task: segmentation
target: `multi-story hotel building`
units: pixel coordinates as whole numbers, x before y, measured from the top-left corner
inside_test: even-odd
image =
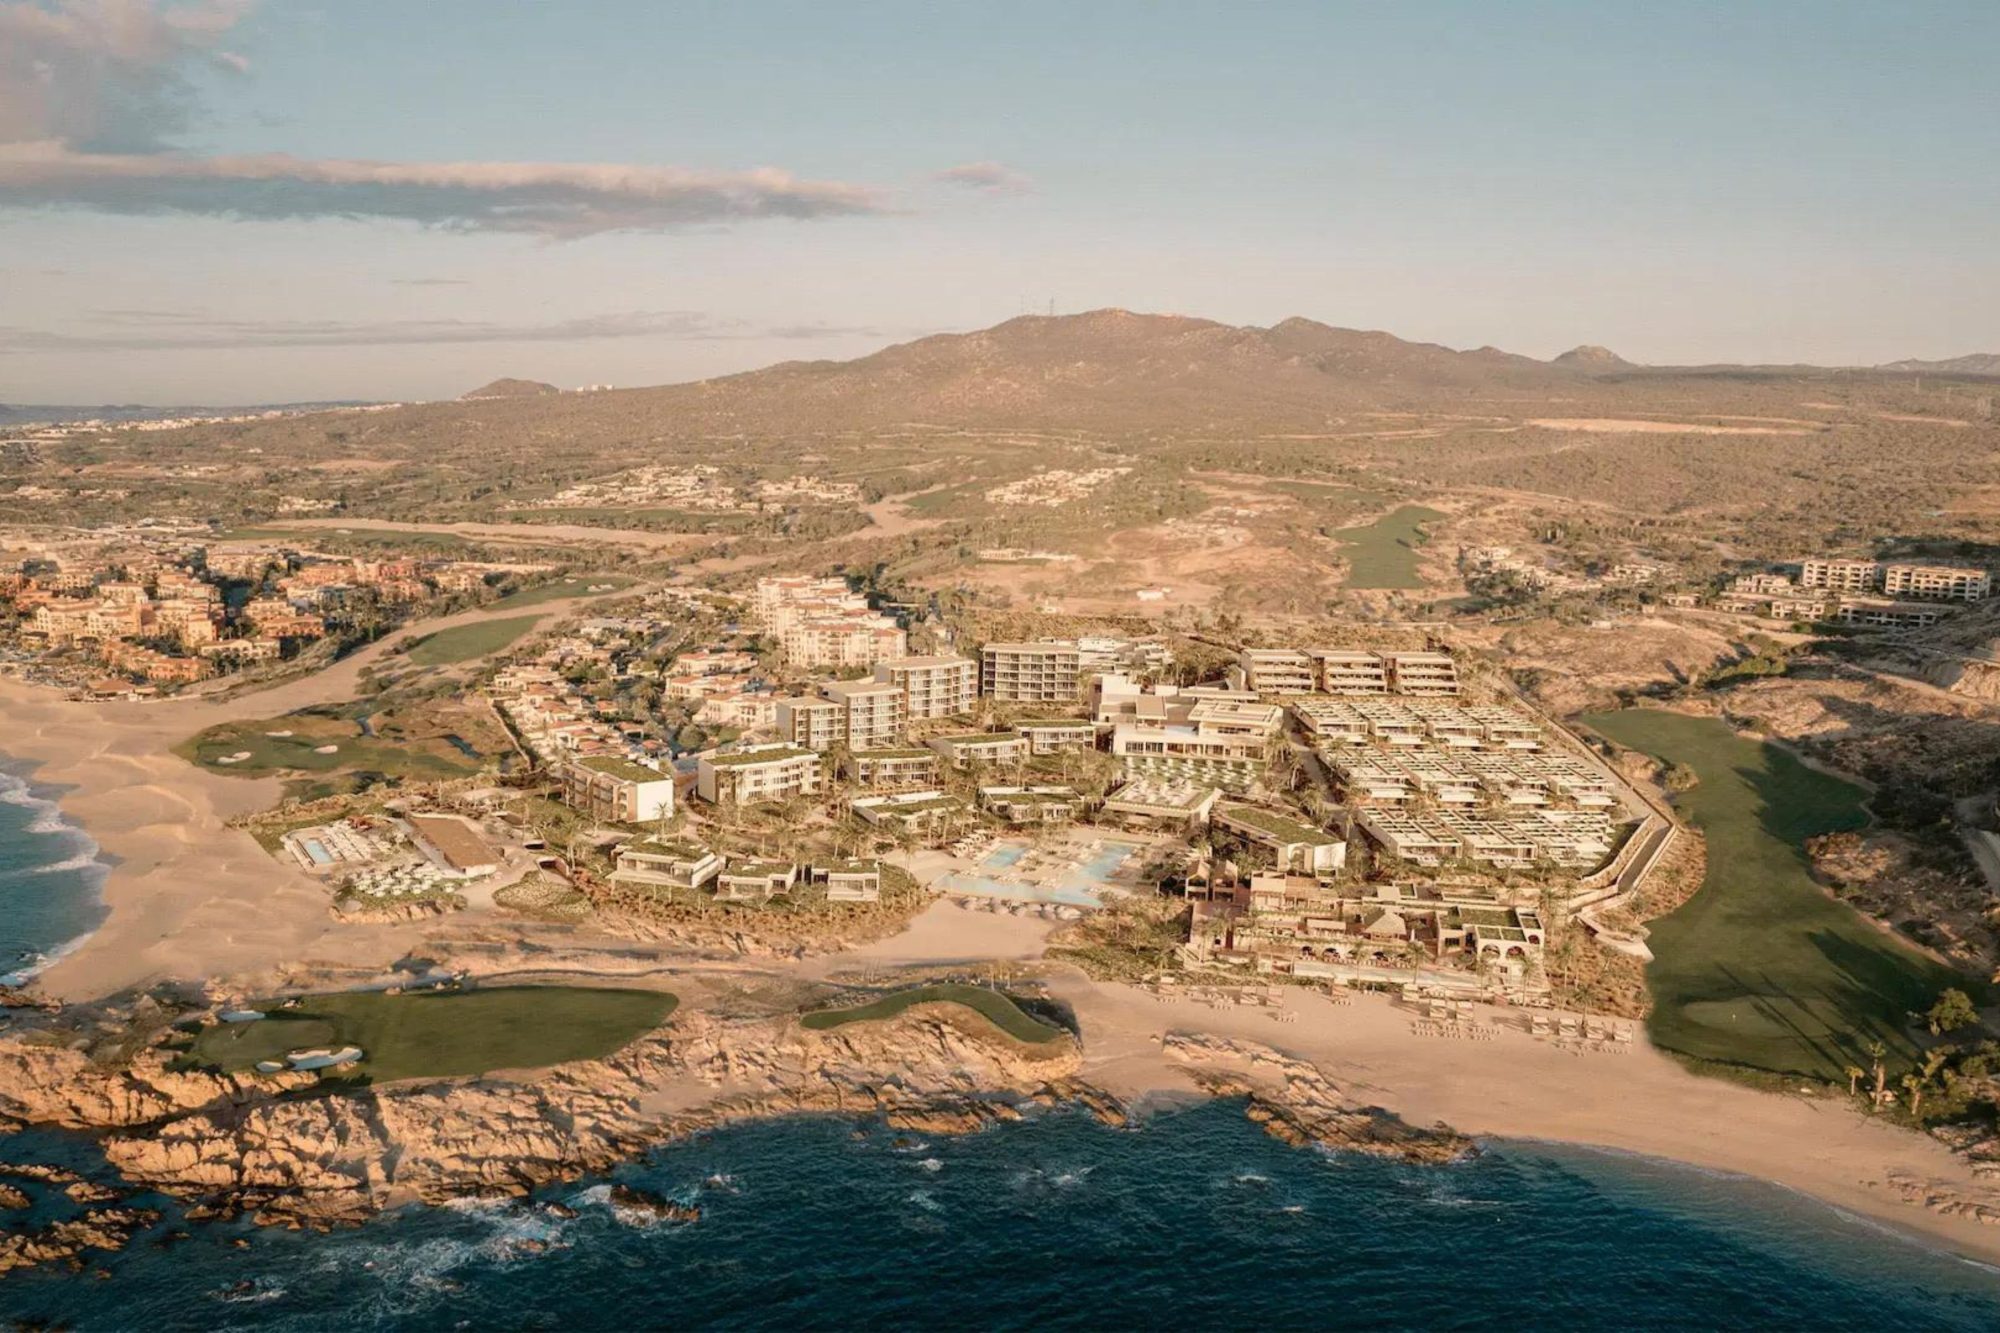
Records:
[[[1949,565],[1890,563],[1883,566],[1881,591],[1887,596],[1966,601],[1982,600],[1991,593],[1991,575],[1984,569]]]
[[[742,804],[819,794],[825,784],[821,755],[783,743],[701,755],[697,762],[697,795],[712,803],[732,802]]]
[[[909,721],[939,719],[971,713],[978,690],[979,665],[970,659],[956,656],[915,656],[875,662],[874,673],[876,681],[901,686],[905,696],[905,716]]]
[[[1074,703],[1079,696],[1080,653],[1074,643],[1055,641],[988,643],[981,648],[980,693],[997,701],[1025,703]]]
[[[1240,653],[1239,664],[1243,674],[1245,688],[1261,695],[1293,695],[1313,692],[1315,688],[1314,661],[1308,653],[1292,649],[1274,648],[1246,648]]]
[[[1820,588],[1838,592],[1863,593],[1874,591],[1879,585],[1882,568],[1879,562],[1871,560],[1836,559],[1802,561],[1800,585],[1809,588]]]
[[[841,703],[831,698],[793,697],[778,700],[775,705],[776,726],[781,737],[792,746],[815,750],[825,750],[846,740],[845,711]]]
[[[674,783],[671,776],[647,765],[616,755],[581,756],[563,765],[564,802],[596,819],[632,823],[644,823],[673,816],[674,808]]]

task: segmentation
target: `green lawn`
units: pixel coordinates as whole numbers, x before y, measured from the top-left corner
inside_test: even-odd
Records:
[[[1419,589],[1423,587],[1415,551],[1424,542],[1423,524],[1446,517],[1441,512],[1418,505],[1403,505],[1371,524],[1337,531],[1333,535],[1344,544],[1349,570],[1343,586],[1353,589]]]
[[[315,715],[297,714],[258,721],[219,724],[174,747],[176,754],[212,773],[255,778],[288,771],[313,773],[368,772],[421,780],[461,777],[481,771],[485,761],[464,754],[440,741],[409,743],[362,736],[354,723]],[[234,764],[218,764],[216,759],[246,752],[250,757]],[[336,745],[334,753],[322,754],[316,750],[325,745]],[[267,735],[267,731],[290,731],[292,735],[280,737]]]
[[[551,602],[587,595],[592,588],[607,591],[621,590],[632,585],[635,580],[627,576],[607,574],[589,574],[565,577],[507,595],[492,604],[493,609],[511,610],[535,607]]]
[[[1032,1043],[1044,1043],[1062,1036],[1063,1030],[1025,1012],[1008,996],[981,987],[958,984],[934,984],[897,992],[860,1006],[805,1013],[800,1022],[809,1029],[828,1030],[848,1023],[891,1018],[920,1003],[950,1002],[975,1010],[1015,1039]]]
[[[361,1062],[337,1073],[374,1082],[476,1075],[496,1070],[537,1068],[606,1056],[665,1021],[678,1003],[671,993],[638,990],[520,986],[433,993],[342,992],[308,997],[297,1010],[266,1009],[266,1018],[244,1024],[217,1024],[202,1030],[189,1054],[194,1062],[235,1073],[298,1048],[359,1046],[365,1054]]]
[[[1873,1038],[1887,1043],[1897,1058],[1908,1060],[1918,1049],[1908,1019],[1953,984],[1980,996],[1982,987],[1933,961],[1830,896],[1810,877],[1802,843],[1820,833],[1858,828],[1868,822],[1862,788],[1811,769],[1777,746],[1741,738],[1719,720],[1642,708],[1586,717],[1589,727],[1620,744],[1693,769],[1700,782],[1677,803],[1707,840],[1707,875],[1700,890],[1683,907],[1649,924],[1655,960],[1647,970],[1655,1008],[1648,1028],[1656,1045],[1690,1056],[1774,1072],[1812,1075],[1843,1082],[1845,1066],[1868,1064],[1862,1048]]]
[[[432,667],[451,665],[479,659],[506,648],[531,629],[540,617],[530,615],[474,622],[436,631],[415,641],[408,650],[407,661],[419,666]]]

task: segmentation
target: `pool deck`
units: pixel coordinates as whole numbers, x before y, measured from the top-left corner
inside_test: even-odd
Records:
[[[1154,840],[1079,826],[1050,846],[1040,847],[1022,838],[1003,837],[975,859],[940,855],[927,881],[932,889],[953,895],[970,895],[1090,909],[1101,907],[1107,895],[1130,892],[1136,883],[1135,872]]]

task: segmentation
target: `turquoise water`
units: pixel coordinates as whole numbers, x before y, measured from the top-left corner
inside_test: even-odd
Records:
[[[60,815],[50,793],[0,761],[0,981],[18,982],[95,929],[105,915],[100,892],[107,868],[92,840]]]
[[[965,1138],[924,1140],[842,1120],[814,1118],[735,1127],[663,1150],[619,1177],[701,1207],[694,1225],[627,1224],[610,1208],[604,1182],[578,1182],[546,1193],[579,1213],[563,1220],[533,1201],[409,1211],[326,1237],[214,1224],[164,1248],[162,1230],[101,1261],[110,1279],[37,1272],[0,1279],[0,1316],[83,1329],[990,1329],[1660,1329],[1989,1330],[2000,1326],[2000,1281],[1989,1271],[1913,1245],[1771,1187],[1620,1157],[1526,1145],[1504,1146],[1462,1166],[1431,1168],[1288,1148],[1261,1134],[1231,1102],[1155,1113],[1134,1130],[1109,1130],[1076,1113],[1057,1113]],[[77,1140],[30,1134],[10,1144],[6,1155],[85,1156]]]
[[[989,852],[979,863],[979,873],[953,872],[939,877],[934,886],[944,890],[1013,900],[1095,908],[1102,905],[1103,893],[1120,866],[1134,854],[1133,847],[1117,844],[1105,845],[1074,870],[1064,873],[1053,888],[1025,882],[1008,874],[1025,856],[1029,847],[1019,843],[1006,843]]]

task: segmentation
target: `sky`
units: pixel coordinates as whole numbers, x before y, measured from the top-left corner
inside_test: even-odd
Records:
[[[1540,357],[1590,342],[1645,363],[1806,361],[1846,365],[2000,350],[2000,4],[1980,3],[1236,3],[857,0],[846,4],[598,0],[0,0],[0,402],[209,404],[450,397],[502,374],[575,385],[675,383],[792,359],[849,358],[913,336],[1111,306],[1265,325],[1296,315],[1466,348],[1489,344]]]

